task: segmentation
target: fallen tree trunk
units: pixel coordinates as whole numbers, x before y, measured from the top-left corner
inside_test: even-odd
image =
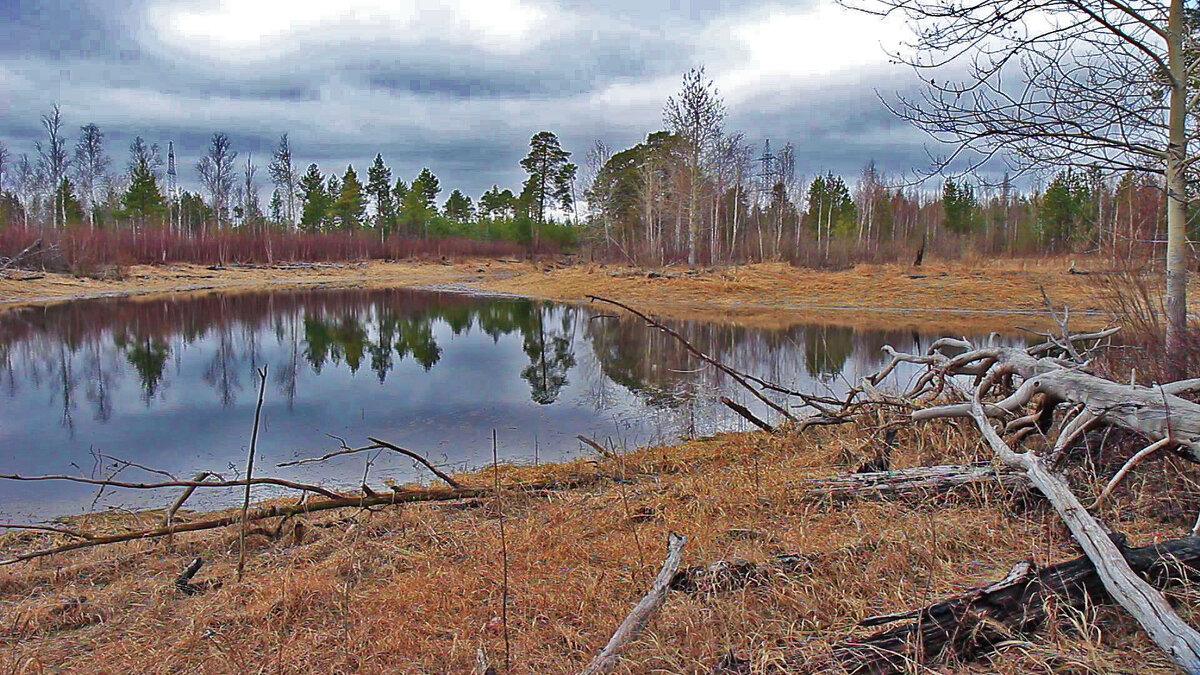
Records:
[[[450,501],[480,497],[495,494],[492,488],[461,487],[457,488],[438,486],[425,488],[395,488],[390,493],[344,497],[286,505],[273,504],[252,509],[244,519],[248,522],[344,508],[358,508],[409,503]],[[0,560],[0,567],[41,557],[109,544],[164,537],[176,534],[220,528],[241,522],[241,514],[234,512],[222,517],[186,523],[179,523],[154,529],[99,536],[54,547],[25,553]],[[519,483],[503,488],[511,491],[530,492],[569,489],[594,484],[610,478],[607,474],[592,474],[567,479]]]
[[[1135,574],[1100,523],[1089,513],[1063,480],[1048,470],[1039,456],[1031,452],[1017,453],[1012,451],[991,426],[977,395],[972,402],[972,415],[989,445],[1005,465],[1024,470],[1032,484],[1044,494],[1066,524],[1076,541],[1094,565],[1106,591],[1140,624],[1154,642],[1167,652],[1179,667],[1189,673],[1200,673],[1200,633],[1182,620],[1159,592]]]
[[[1086,555],[1036,571],[1029,565],[1019,565],[1002,581],[930,605],[910,613],[868,620],[864,625],[877,625],[899,620],[905,623],[864,638],[849,640],[834,647],[834,657],[840,667],[854,675],[876,675],[911,672],[914,661],[927,665],[952,659],[969,660],[987,653],[998,643],[1012,639],[1014,634],[1034,631],[1047,619],[1047,599],[1055,598],[1076,607],[1112,601],[1095,566]],[[1127,564],[1142,577],[1159,586],[1200,573],[1200,537],[1193,536],[1121,551]]]
[[[973,487],[1000,487],[1008,489],[1018,488],[1027,484],[1026,478],[1015,472],[1005,470],[997,471],[991,464],[980,463],[969,465],[943,465],[924,467],[914,467],[901,470],[846,474],[825,478],[807,479],[800,485],[809,497],[836,499],[862,499],[922,496],[947,493]]]

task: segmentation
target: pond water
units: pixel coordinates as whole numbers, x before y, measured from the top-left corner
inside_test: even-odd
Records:
[[[186,478],[203,469],[234,479],[243,470],[257,395],[257,367],[269,368],[255,473],[338,487],[357,487],[365,473],[365,453],[291,468],[276,464],[337,449],[336,436],[357,447],[372,434],[455,468],[479,466],[490,461],[492,429],[497,431],[501,458],[519,462],[552,461],[587,454],[575,436],[582,434],[621,448],[746,427],[745,422],[717,401],[724,394],[770,419],[769,411],[726,377],[688,355],[674,339],[610,308],[406,289],[318,290],[86,301],[0,312],[0,473],[108,476],[119,467],[113,457]],[[768,329],[701,321],[667,321],[701,350],[742,370],[806,391],[838,392],[881,366],[881,345],[919,350],[937,336],[901,331],[865,331],[833,325],[796,323],[784,328]],[[163,506],[174,493],[118,492],[69,483],[0,481],[0,519],[30,521],[100,509]],[[427,478],[407,459],[391,453],[379,456],[370,468],[371,484]],[[235,490],[203,490],[188,505],[209,508],[239,502]],[[155,481],[164,477],[127,465],[117,479]],[[272,496],[271,488],[255,488],[255,499]],[[912,374],[912,368],[900,370],[901,382]]]

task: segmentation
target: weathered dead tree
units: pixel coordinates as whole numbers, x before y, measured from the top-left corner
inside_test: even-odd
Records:
[[[834,647],[834,657],[841,668],[856,675],[877,675],[912,672],[913,664],[919,662],[927,666],[953,659],[966,661],[980,656],[994,649],[997,644],[1034,631],[1046,620],[1050,599],[1079,608],[1092,604],[1111,602],[1100,574],[1087,555],[1072,560],[1037,570],[1027,563],[1018,564],[1003,580],[933,604],[915,611],[866,619],[859,625],[874,626],[898,622],[903,623],[867,637],[849,640]],[[1200,574],[1200,538],[1192,536],[1137,548],[1120,548],[1125,561],[1139,576],[1159,587]]]
[[[893,361],[871,381],[876,384],[900,362],[923,363],[928,369],[909,393],[914,399],[953,391],[970,397],[968,402],[930,407],[910,414],[914,421],[946,417],[969,417],[975,422],[991,450],[1003,465],[1025,472],[1032,484],[1046,496],[1094,566],[1106,592],[1139,622],[1148,635],[1186,672],[1200,673],[1200,633],[1180,619],[1162,595],[1133,572],[1101,523],[1089,513],[1062,478],[1051,470],[1078,436],[1095,425],[1106,424],[1133,431],[1157,443],[1174,446],[1191,458],[1200,462],[1200,406],[1176,395],[1198,384],[1191,380],[1153,387],[1119,384],[1087,371],[1087,356],[1115,331],[1076,335],[1068,333],[1065,315],[1058,321],[1062,334],[1043,333],[1048,341],[1025,349],[991,346],[978,348],[966,340],[944,338],[935,342],[925,355],[903,354],[885,346]],[[1046,435],[1051,429],[1057,406],[1067,404],[1069,419],[1063,423],[1048,459],[1032,451],[1015,452],[992,426],[992,418],[1007,422],[1003,429],[1018,441],[1034,429]],[[1012,392],[999,401],[984,403],[983,398],[995,390]],[[972,376],[976,385],[968,395],[958,377]],[[944,347],[966,350],[953,358],[939,352]],[[1039,395],[1034,411],[1024,410]],[[1136,454],[1131,464],[1149,453]],[[1111,491],[1119,477],[1104,491]]]

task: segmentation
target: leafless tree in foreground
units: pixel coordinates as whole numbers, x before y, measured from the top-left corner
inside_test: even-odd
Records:
[[[1003,156],[1019,170],[1079,165],[1110,170],[1133,170],[1164,175],[1167,197],[1166,306],[1168,355],[1179,367],[1186,327],[1188,173],[1198,157],[1187,154],[1188,144],[1197,134],[1197,39],[1197,12],[1185,9],[1183,1],[1123,0],[843,0],[846,6],[873,14],[905,17],[913,30],[913,40],[900,46],[893,58],[914,67],[925,87],[919,95],[888,103],[892,111],[955,149],[934,166],[939,171],[959,159],[975,167],[997,155]]]

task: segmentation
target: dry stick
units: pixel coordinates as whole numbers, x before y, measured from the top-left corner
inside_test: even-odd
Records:
[[[438,469],[423,457],[414,452],[393,444],[374,437],[368,437],[368,439],[379,446],[399,453],[409,457],[422,464],[442,480],[452,487],[457,488],[463,487],[461,485],[446,474]]]
[[[582,435],[577,435],[577,439],[592,448],[602,456],[611,459],[616,459],[617,456],[597,442]]]
[[[245,541],[247,526],[247,517],[251,495],[251,483],[253,467],[260,421],[260,416],[264,398],[267,369],[266,365],[257,372],[261,380],[259,395],[255,412],[251,441],[248,453],[246,476],[247,480],[241,512],[241,526],[239,536],[239,557],[236,574],[237,582],[241,582],[244,574],[245,552]]]
[[[25,524],[0,523],[0,529],[16,529],[49,532],[63,534],[85,540],[90,540],[96,538],[92,534],[57,526],[49,526]]]
[[[1168,654],[1180,668],[1189,673],[1200,674],[1200,634],[1180,618],[1159,591],[1135,574],[1117,546],[1110,538],[1098,521],[1090,515],[1065,483],[1047,470],[1041,458],[1029,452],[1014,453],[998,435],[988,419],[977,392],[972,398],[970,413],[989,445],[1003,464],[1024,470],[1032,483],[1047,497],[1089,559],[1093,562],[1106,590],[1142,627],[1153,641]]]
[[[505,671],[510,673],[510,641],[507,612],[509,579],[508,574],[508,561],[503,506],[500,489],[498,467],[497,434],[495,429],[492,429],[492,450],[494,485],[494,491],[498,515],[501,544],[503,577],[502,598],[502,623],[505,646]]]
[[[343,508],[357,508],[412,503],[452,501],[484,497],[495,492],[490,488],[439,488],[393,489],[390,494],[378,494],[372,497],[342,497],[320,501],[309,501],[287,506],[277,505],[262,506],[247,516],[246,520],[251,522],[278,517],[285,517]],[[90,540],[70,543],[47,549],[38,550],[0,560],[0,566],[91,547],[137,540],[160,538],[175,534],[213,529],[239,523],[241,519],[239,515],[230,515],[210,520],[185,523],[143,531],[127,532],[114,535],[96,535]],[[511,485],[506,488],[524,492],[533,492],[572,489],[595,484],[611,478],[605,474],[591,474],[565,479],[528,482]]]
[[[680,565],[683,549],[688,537],[671,532],[668,539],[668,554],[648,593],[641,599],[617,629],[601,652],[581,671],[581,675],[599,675],[611,672],[617,665],[619,652],[629,643],[637,639],[653,615],[663,604]]]
[[[721,396],[719,400],[725,405],[735,412],[761,429],[770,433],[774,432],[775,428],[752,413],[748,408],[737,403],[725,396]]]
[[[173,522],[174,518],[178,511],[196,490],[196,486],[188,486],[180,495],[172,505],[165,511],[162,523],[164,527],[169,527]],[[208,477],[216,475],[211,472],[203,471],[195,475],[192,481],[199,482],[204,482]]]
[[[716,360],[693,346],[677,332],[652,319],[648,316],[622,303],[612,300],[597,296],[589,295],[588,299],[611,304],[626,310],[642,319],[649,325],[666,333],[680,342],[687,351],[725,373],[763,402],[789,420],[796,421],[797,418],[784,408],[772,401],[752,386],[748,380],[753,377],[740,372]],[[757,378],[752,378],[761,384],[768,384]]]
[[[1144,448],[1132,456],[1113,477],[1089,508],[1094,510],[1099,507],[1132,469],[1150,455],[1172,443],[1170,437],[1159,440]]]
[[[155,483],[147,483],[98,479],[60,474],[27,476],[16,474],[0,474],[0,480],[27,481],[51,481],[58,480],[95,485],[133,489],[156,489],[178,487],[211,488],[240,487],[248,485],[273,485],[303,491],[310,491],[332,499],[342,499],[346,496],[320,486],[282,479],[265,477],[224,481],[166,481]]]

